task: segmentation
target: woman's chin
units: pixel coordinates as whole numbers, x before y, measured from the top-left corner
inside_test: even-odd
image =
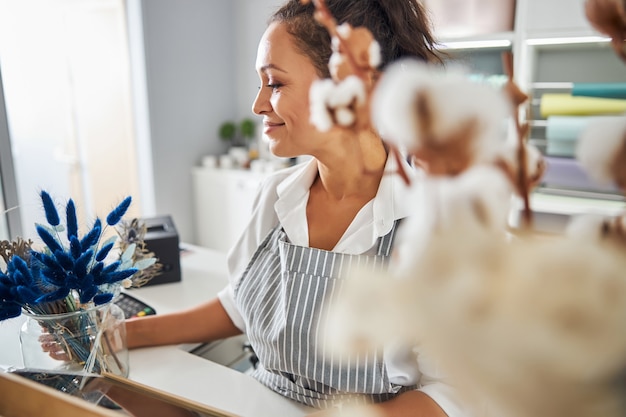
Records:
[[[269,149],[272,154],[277,157],[284,158],[286,158],[291,157],[291,153],[286,152],[280,145],[280,142],[270,138],[269,141]]]

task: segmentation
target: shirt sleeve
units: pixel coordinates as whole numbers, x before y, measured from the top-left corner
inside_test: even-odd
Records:
[[[447,382],[445,377],[435,362],[429,358],[417,348],[417,361],[421,374],[418,390],[423,392],[435,401],[449,417],[472,417],[473,415],[461,399],[460,394],[456,388]]]
[[[245,322],[236,305],[234,299],[234,293],[233,289],[232,284],[229,284],[219,292],[217,296],[226,312],[235,325],[243,332],[245,333],[246,329]]]

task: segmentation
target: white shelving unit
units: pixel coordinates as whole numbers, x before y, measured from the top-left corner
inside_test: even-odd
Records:
[[[626,82],[626,67],[613,52],[606,37],[594,30],[587,20],[584,11],[584,0],[516,0],[514,28],[510,31],[491,34],[439,39],[448,54],[468,67],[470,71],[490,75],[502,74],[501,52],[512,51],[514,55],[514,75],[519,86],[531,96],[528,116],[532,126],[530,138],[539,148],[545,151],[545,129],[548,122],[539,115],[536,105],[544,92],[568,91],[574,82]],[[622,196],[603,187],[593,190],[559,189],[548,184],[538,188],[532,197],[533,210],[540,212],[568,215],[595,212],[611,215],[623,210],[626,205]],[[483,0],[467,0],[478,4]]]

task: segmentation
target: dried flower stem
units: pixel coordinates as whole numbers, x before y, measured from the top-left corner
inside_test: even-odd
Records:
[[[330,35],[332,37],[337,39],[340,45],[342,53],[345,54],[352,71],[354,75],[358,76],[363,82],[367,81],[367,76],[361,67],[358,66],[352,50],[346,43],[344,39],[337,34],[337,23],[327,6],[325,0],[312,0],[313,3],[316,9],[314,16],[316,20],[326,28]],[[308,4],[311,0],[300,0],[304,4]]]
[[[513,105],[513,119],[518,141],[517,155],[518,161],[517,183],[518,189],[523,200],[522,228],[529,229],[532,227],[532,212],[530,207],[529,194],[529,184],[527,178],[527,161],[525,147],[528,131],[528,126],[527,122],[521,123],[519,116],[520,106],[529,98],[526,94],[522,92],[514,81],[513,56],[511,52],[504,52],[502,55],[503,68],[508,80],[504,88],[506,92],[509,96]]]

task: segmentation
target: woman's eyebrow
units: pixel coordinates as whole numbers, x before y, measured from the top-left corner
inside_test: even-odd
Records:
[[[275,65],[270,63],[261,67],[260,70],[261,72],[265,72],[270,69],[271,69],[286,73],[287,71]]]

